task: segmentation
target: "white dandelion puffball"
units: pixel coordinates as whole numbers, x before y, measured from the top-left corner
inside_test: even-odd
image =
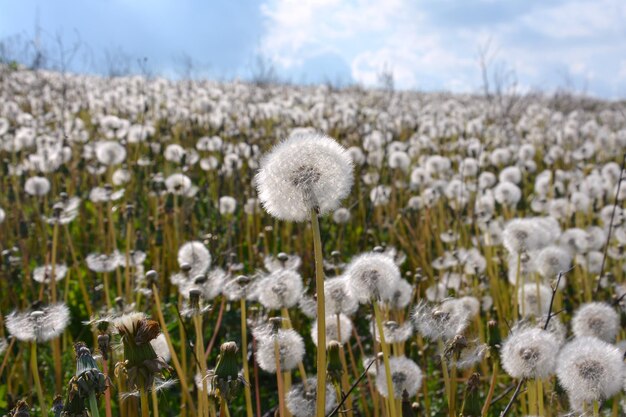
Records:
[[[236,199],[230,196],[222,196],[219,200],[219,211],[221,215],[229,215],[234,213],[236,209],[237,205]]]
[[[559,273],[567,271],[570,267],[572,261],[572,257],[568,251],[557,246],[548,246],[540,251],[536,261],[537,270],[543,278],[550,279],[556,279]],[[563,277],[560,285],[564,285]]]
[[[104,141],[96,143],[95,148],[95,154],[98,161],[103,165],[109,166],[113,165],[117,165],[123,162],[126,158],[126,149],[119,143],[115,141]]]
[[[325,304],[325,310],[327,315],[342,313],[348,315],[354,314],[357,310],[359,306],[358,300],[347,289],[348,281],[344,275],[326,280],[324,284]]]
[[[527,328],[514,331],[504,342],[500,353],[503,367],[507,374],[514,378],[537,378],[544,379],[551,375],[554,371],[556,361],[556,357],[559,351],[559,344],[555,336],[551,333],[539,328]]]
[[[50,182],[47,178],[39,176],[35,176],[27,179],[24,185],[24,189],[26,193],[32,196],[43,196],[49,193],[51,186]]]
[[[57,303],[41,308],[20,313],[16,312],[9,314],[6,318],[6,325],[8,332],[18,340],[23,341],[33,341],[40,343],[48,341],[61,335],[69,323],[70,319],[70,312],[68,307],[63,303]]]
[[[571,405],[580,407],[584,403],[605,399],[614,395],[622,389],[625,374],[625,370],[621,352],[617,347],[593,337],[577,337],[563,347],[558,357],[556,372],[560,385],[565,389],[569,396]]]
[[[257,346],[256,359],[260,368],[269,373],[276,373],[275,341],[278,343],[279,359],[280,368],[282,372],[292,370],[301,362],[305,352],[304,340],[294,329],[279,329],[275,334],[262,333],[257,335]]]
[[[271,273],[261,280],[257,289],[258,297],[258,301],[265,307],[269,309],[273,309],[290,308],[297,304],[302,297],[303,293],[303,283],[301,275],[296,271],[289,269],[280,269]]]
[[[316,415],[317,377],[311,377],[306,380],[306,385],[302,383],[294,385],[290,391],[286,394],[286,404],[287,408],[294,417],[310,417]],[[326,401],[324,414],[327,415],[335,408],[337,401],[336,392],[332,385],[327,383],[325,399]]]
[[[395,398],[402,398],[404,390],[410,398],[415,395],[421,386],[423,374],[421,370],[417,364],[408,358],[402,356],[390,358],[389,363],[394,393]],[[376,387],[378,391],[383,397],[388,398],[388,391],[386,373],[384,367],[380,367],[379,372],[376,377]]]
[[[547,314],[552,296],[552,290],[548,287],[546,285],[533,283],[528,283],[521,286],[518,291],[518,302],[520,314],[524,316],[539,316]]]
[[[577,309],[572,320],[572,331],[576,337],[592,336],[600,339],[606,342],[610,343],[614,342],[617,335],[620,329],[620,320],[616,311],[608,304],[601,302],[592,302],[583,305]]]
[[[316,209],[321,216],[339,207],[340,201],[349,194],[353,181],[353,165],[349,153],[334,140],[326,136],[308,133],[293,135],[277,145],[261,159],[260,169],[255,178],[256,185],[261,203],[269,214],[281,220],[294,221],[303,221],[309,218],[312,209]]]
[[[352,322],[347,316],[340,314],[339,316],[335,315],[328,315],[326,318],[326,345],[333,341],[341,343],[342,345],[348,342],[351,336],[353,327]],[[317,334],[318,322],[316,319],[311,327],[311,337],[316,347],[318,344],[318,339]],[[336,320],[338,316],[340,320]]]
[[[371,252],[360,255],[351,261],[346,270],[345,275],[348,281],[347,286],[349,292],[361,303],[366,303],[374,299],[391,299],[397,282],[401,279],[399,268],[390,257],[384,254]]]
[[[33,276],[33,280],[40,283],[49,283],[52,277],[53,271],[52,265],[43,265],[45,266],[40,266],[34,269],[32,274]],[[55,281],[59,281],[63,279],[66,275],[68,270],[67,266],[62,264],[56,264],[54,268],[54,273]]]
[[[511,253],[517,254],[539,249],[545,245],[545,230],[540,227],[534,219],[526,218],[520,218],[509,221],[506,225],[503,232],[503,243],[506,249]]]
[[[204,274],[209,269],[211,262],[211,255],[209,251],[203,243],[199,241],[191,241],[182,245],[179,249],[177,258],[178,260],[179,266],[186,264],[192,267],[188,274],[192,277]]]

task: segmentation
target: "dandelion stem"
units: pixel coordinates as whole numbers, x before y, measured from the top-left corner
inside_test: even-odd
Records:
[[[247,417],[253,417],[253,412],[251,394],[250,385],[247,343],[247,332],[246,309],[246,300],[242,297],[240,301],[241,329],[241,345],[243,369],[244,378],[246,382],[244,385],[244,392],[246,407],[246,413]]]
[[[274,342],[274,350],[275,358],[276,374],[278,391],[279,399],[279,411],[280,417],[285,417],[284,391],[280,361],[280,351],[279,346],[277,338]]]
[[[47,414],[47,409],[40,379],[38,366],[37,359],[37,347],[36,342],[31,342],[31,355],[30,359],[31,371],[35,385],[36,391],[40,405],[42,415]]]
[[[317,321],[318,319],[317,334],[318,341],[317,348],[317,368],[316,417],[323,417],[326,403],[325,397],[326,391],[326,336],[324,288],[323,254],[320,230],[317,211],[312,209],[311,214],[315,260],[316,285],[317,305]]]
[[[149,405],[147,393],[144,387],[140,387],[140,397],[141,409],[142,417],[150,417],[149,410]]]
[[[112,417],[111,406],[111,392],[109,383],[109,379],[107,377],[107,388],[105,391],[105,416],[108,417]],[[103,369],[104,375],[108,377],[108,361],[105,359],[102,360],[103,365]]]
[[[208,360],[208,358],[217,338],[218,333],[221,326],[223,315],[225,308],[226,302],[226,298],[223,296],[220,306],[212,337],[204,353],[205,360]]]
[[[89,393],[89,401],[90,413],[91,417],[99,417],[98,405],[96,399],[94,390]]]
[[[153,413],[154,417],[159,417],[158,402],[157,393],[157,389],[156,391],[155,386],[153,383],[153,389],[151,390],[151,394]]]
[[[173,346],[162,311],[162,308],[159,295],[158,294],[158,290],[155,284],[153,284],[153,294],[155,302],[155,309],[160,322],[160,326],[165,338],[172,357],[172,361],[182,387],[182,390],[188,402],[188,408],[194,417],[196,416],[195,408],[191,394],[187,384],[186,375],[183,371],[180,363]]]
[[[383,358],[386,376],[388,395],[388,401],[391,417],[397,417],[393,383],[389,360],[390,354],[389,347],[385,340],[380,310],[377,302],[373,302],[374,308],[376,323],[380,338],[380,343],[383,354]]]

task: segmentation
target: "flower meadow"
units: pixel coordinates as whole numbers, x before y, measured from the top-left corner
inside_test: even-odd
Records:
[[[10,416],[358,417],[467,416],[618,416],[626,414],[625,318],[626,187],[623,183],[626,145],[625,103],[531,95],[513,102],[494,97],[315,86],[261,85],[133,76],[110,78],[1,67],[0,77],[0,413]]]

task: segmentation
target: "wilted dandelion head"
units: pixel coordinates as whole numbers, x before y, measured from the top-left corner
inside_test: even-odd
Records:
[[[335,341],[344,344],[348,342],[352,334],[353,325],[351,320],[343,314],[335,315],[328,315],[325,320],[326,328],[326,341],[327,347],[330,342]],[[318,344],[317,332],[318,322],[316,319],[311,327],[311,337],[316,347]]]
[[[391,298],[396,284],[400,278],[400,271],[398,267],[390,257],[380,253],[371,252],[360,255],[353,259],[348,266],[345,273],[348,281],[347,286],[348,290],[359,302],[364,303],[374,300],[383,300]]]
[[[113,165],[117,165],[121,163],[125,160],[126,156],[126,150],[119,142],[113,141],[102,141],[95,144],[95,154],[98,161],[103,165],[109,166]]]
[[[552,290],[548,287],[546,285],[533,283],[522,284],[518,291],[518,305],[520,314],[527,316],[540,316],[548,313],[548,311],[552,295]]]
[[[410,397],[414,396],[421,386],[423,374],[421,370],[417,364],[408,358],[402,356],[390,358],[389,363],[394,393],[395,398],[402,398],[404,391]],[[385,368],[380,368],[376,378],[376,387],[378,391],[383,397],[388,398],[388,389]]]
[[[316,134],[297,134],[290,137],[276,146],[262,158],[259,172],[254,179],[262,206],[273,216],[282,220],[293,221],[303,221],[309,217],[313,208],[323,215],[337,208],[341,200],[349,194],[353,182],[352,161],[347,151],[332,138]]]
[[[580,407],[584,403],[589,403],[593,401],[606,399],[616,394],[622,389],[625,373],[622,355],[618,348],[595,337],[578,337],[564,346],[558,356],[556,371],[559,382],[569,395],[571,405]]]
[[[610,343],[614,342],[620,327],[620,321],[619,316],[615,310],[608,304],[601,302],[592,302],[583,305],[577,309],[572,320],[572,330],[576,337],[592,336],[600,339],[606,342]]]
[[[514,330],[504,342],[500,351],[503,369],[513,378],[537,378],[544,379],[551,375],[554,371],[557,356],[559,349],[559,345],[554,335],[547,331],[537,328],[519,328]]]
[[[204,274],[209,268],[212,260],[210,252],[202,242],[198,241],[190,241],[181,246],[178,251],[178,262],[181,267],[185,264],[189,265],[191,268],[188,274],[193,277]]]
[[[294,369],[302,359],[305,353],[304,340],[294,329],[279,329],[275,331],[257,333],[257,351],[255,357],[260,368],[269,373],[276,373],[276,366],[275,343],[278,343],[279,361],[281,371],[288,371]]]
[[[17,339],[21,341],[33,341],[40,343],[53,339],[61,335],[69,323],[70,319],[70,313],[68,308],[63,302],[42,307],[37,307],[21,313],[13,312],[6,317],[6,326],[9,333]]]
[[[317,377],[311,377],[306,380],[306,385],[302,383],[294,385],[290,391],[286,394],[286,406],[290,413],[295,417],[310,417],[316,415]],[[327,415],[335,408],[337,401],[336,393],[331,384],[326,384],[326,390],[325,401],[326,401],[324,414]]]
[[[257,287],[258,301],[265,307],[269,309],[273,309],[290,308],[297,304],[303,294],[303,285],[302,278],[298,272],[288,269],[283,269],[275,271],[264,277]]]

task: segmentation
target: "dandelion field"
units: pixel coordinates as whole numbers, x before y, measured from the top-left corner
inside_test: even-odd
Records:
[[[14,416],[145,416],[347,417],[625,415],[625,351],[626,185],[622,184],[626,146],[625,103],[533,96],[518,98],[292,86],[163,79],[137,76],[108,78],[1,67],[0,75],[0,414]]]

